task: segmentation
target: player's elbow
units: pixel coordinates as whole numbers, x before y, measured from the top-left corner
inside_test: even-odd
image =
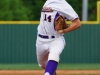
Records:
[[[77,26],[79,29],[81,27],[81,23],[82,22],[78,21]]]
[[[81,27],[81,23],[79,19],[78,18],[74,20],[74,25],[75,23],[76,28],[80,28]]]

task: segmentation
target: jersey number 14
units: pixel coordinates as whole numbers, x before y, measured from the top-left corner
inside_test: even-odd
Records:
[[[44,18],[44,22],[45,21],[51,22],[51,15],[47,16],[47,14],[43,15],[45,16]]]

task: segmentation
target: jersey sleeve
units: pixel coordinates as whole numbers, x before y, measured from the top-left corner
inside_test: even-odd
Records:
[[[67,3],[65,4],[60,7],[59,13],[60,13],[64,16],[69,20],[73,21],[75,19],[80,17],[78,15],[72,7],[72,6]]]
[[[67,18],[66,19],[70,20],[70,21],[73,21],[74,19],[79,18],[78,14],[75,12],[75,10],[72,8],[72,6],[67,2],[65,0],[55,0],[53,1],[53,0],[50,0],[50,1],[48,0],[48,2],[43,6],[52,7],[53,10],[57,11],[60,14]],[[51,1],[51,2],[50,2]]]

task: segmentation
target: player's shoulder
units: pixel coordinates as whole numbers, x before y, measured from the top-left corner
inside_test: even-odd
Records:
[[[50,7],[54,10],[60,11],[61,10],[62,11],[68,9],[72,8],[71,7],[71,5],[65,0],[47,0],[43,7],[46,7],[44,6],[49,7]]]
[[[66,0],[47,0],[44,5],[48,5],[57,4],[61,4],[64,3],[62,4],[68,3]],[[59,6],[58,5],[58,7],[59,7]]]

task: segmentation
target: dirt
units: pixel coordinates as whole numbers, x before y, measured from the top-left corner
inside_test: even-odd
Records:
[[[44,71],[42,70],[0,70],[0,75],[35,75],[33,74],[38,75],[43,75]],[[74,74],[98,74],[99,75],[100,74],[100,70],[57,70],[57,75],[61,75]]]

